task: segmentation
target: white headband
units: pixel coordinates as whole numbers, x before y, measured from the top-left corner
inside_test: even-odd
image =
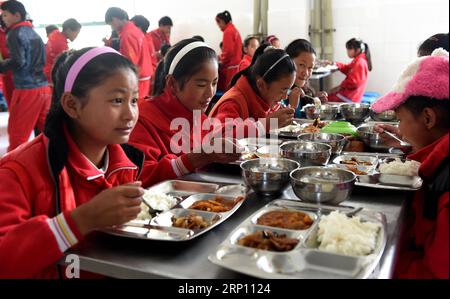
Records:
[[[286,54],[278,60],[266,71],[262,77],[264,79],[272,69],[276,66],[283,60],[288,57],[291,57],[287,54]]]
[[[169,69],[168,75],[173,75],[174,72],[178,64],[185,55],[194,49],[201,47],[205,47],[210,48],[206,43],[199,41],[194,42],[190,43],[184,47],[177,53],[172,62]]]

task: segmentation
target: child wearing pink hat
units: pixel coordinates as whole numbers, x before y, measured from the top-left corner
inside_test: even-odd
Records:
[[[449,53],[441,49],[437,49],[429,56],[416,59],[403,73],[395,86],[393,91],[384,96],[372,105],[372,109],[378,113],[388,110],[395,110],[399,121],[399,132],[404,140],[410,143],[413,148],[413,153],[407,158],[421,162],[419,174],[424,181],[423,188],[415,193],[407,219],[394,274],[395,278],[449,278],[449,150]]]

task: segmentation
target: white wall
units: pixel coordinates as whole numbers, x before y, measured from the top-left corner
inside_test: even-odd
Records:
[[[367,90],[383,93],[388,92],[408,63],[416,57],[418,46],[427,38],[437,33],[449,33],[449,0],[443,0],[333,0],[333,9],[334,23],[337,30],[334,41],[336,61],[348,62],[350,58],[346,57],[345,45],[346,41],[353,37],[359,37],[368,43],[372,53],[374,70],[370,73]],[[342,75],[333,75],[337,85],[343,77]]]

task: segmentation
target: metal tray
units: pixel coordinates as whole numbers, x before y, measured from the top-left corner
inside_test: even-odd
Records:
[[[194,239],[219,225],[236,212],[245,200],[245,195],[246,189],[242,185],[222,184],[211,184],[196,182],[175,180],[164,182],[149,189],[150,190],[159,190],[157,191],[166,190],[168,194],[179,196],[183,199],[170,210],[160,214],[151,219],[143,220],[133,220],[121,226],[99,230],[106,233],[118,236],[136,239],[140,239],[177,242],[184,241],[188,241]],[[244,198],[236,203],[230,211],[221,213],[217,213],[191,209],[190,208],[193,203],[197,201],[213,198],[219,196],[227,200],[233,200],[242,195]],[[179,217],[187,216],[189,214],[193,214],[201,216],[212,225],[202,229],[189,229],[172,227],[172,216]],[[214,188],[215,192],[187,195],[186,193],[194,192],[194,190],[203,190],[206,188]]]
[[[397,190],[406,191],[414,191],[418,190],[422,187],[423,181],[419,176],[402,176],[398,175],[384,174],[377,173],[372,175],[362,176],[358,176],[357,180],[355,185],[358,186],[381,189]]]
[[[220,188],[219,184],[188,181],[178,180],[170,180],[158,184],[148,189],[150,190],[168,194],[172,196],[187,196],[200,193],[214,193]]]
[[[379,223],[381,227],[374,252],[367,256],[347,256],[318,250],[315,240],[318,228],[317,214],[319,210],[319,205],[305,204],[297,201],[277,200],[267,205],[249,217],[231,233],[225,241],[221,243],[215,252],[208,257],[210,261],[225,268],[259,278],[268,279],[330,278],[369,278],[377,266],[383,254],[387,240],[387,229],[386,218],[383,214],[363,209],[358,215],[363,220]],[[254,219],[263,213],[279,208],[284,207],[294,210],[315,214],[315,221],[309,229],[301,231],[289,230],[256,225]],[[250,233],[257,230],[267,230],[285,234],[289,237],[298,239],[299,243],[293,250],[285,252],[274,252],[246,247],[237,244],[237,240],[245,234]],[[342,207],[320,206],[320,210],[322,215],[337,210],[348,213],[349,207]]]

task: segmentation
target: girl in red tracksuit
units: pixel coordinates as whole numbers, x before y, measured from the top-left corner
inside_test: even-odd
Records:
[[[359,39],[352,38],[346,43],[347,53],[349,57],[353,59],[349,64],[345,64],[337,62],[336,64],[339,69],[346,77],[342,83],[339,86],[332,89],[328,98],[332,102],[346,102],[350,103],[352,102],[359,103],[363,98],[368,78],[368,74],[372,69],[372,64],[370,52],[368,44]]]
[[[409,207],[399,250],[395,264],[394,278],[434,278],[449,279],[449,273],[449,130],[449,63],[448,52],[441,50],[436,51],[430,56],[419,58],[408,67],[402,74],[393,91],[380,98],[371,107],[377,113],[395,109],[399,123],[398,129],[384,125],[377,128],[380,133],[385,130],[392,131],[411,144],[413,151],[407,158],[420,162],[419,174],[423,181],[423,185],[421,189],[415,192]]]
[[[144,158],[141,152],[125,144],[138,118],[137,96],[138,92],[138,82],[136,69],[130,61],[110,47],[85,49],[71,53],[66,51],[56,62],[53,71],[54,90],[51,109],[48,115],[44,133],[21,147],[7,154],[0,162],[0,271],[0,278],[58,278],[65,273],[57,265],[66,251],[76,245],[91,231],[125,223],[135,218],[139,213],[143,190],[137,181]]]
[[[159,65],[156,73],[153,97],[140,105],[140,114],[138,123],[131,135],[130,143],[145,152],[146,160],[144,170],[141,176],[144,187],[164,180],[176,178],[214,161],[230,162],[238,160],[240,154],[225,154],[215,153],[207,154],[200,151],[192,151],[200,146],[205,137],[211,132],[210,126],[204,126],[208,120],[204,112],[207,108],[215,92],[218,78],[217,54],[204,43],[193,39],[187,39],[176,44],[169,51],[166,57]],[[177,123],[186,125],[181,131]]]
[[[239,64],[238,72],[239,70],[239,72],[245,69],[251,65],[252,59],[254,55],[256,50],[259,48],[260,44],[258,39],[254,36],[249,36],[251,37],[247,37],[244,41],[243,51],[244,56]]]
[[[109,24],[111,27],[119,33],[120,41],[120,48],[119,52],[131,60],[137,67],[139,71],[139,98],[142,99],[149,95],[151,83],[151,76],[154,72],[146,37],[144,34],[133,22],[129,21],[128,14],[123,10],[117,7],[113,7],[108,9],[105,15],[105,23]]]
[[[280,101],[286,98],[289,91],[295,80],[295,73],[296,69],[292,60],[284,50],[278,49],[273,49],[266,51],[267,45],[263,45],[255,51],[254,64],[236,75],[231,82],[231,89],[225,93],[211,111],[209,116],[217,119],[227,126],[228,119],[239,120],[245,120],[247,125],[243,132],[244,136],[240,136],[238,132],[239,124],[236,125],[236,138],[251,137],[255,137],[252,132],[258,132],[258,135],[264,135],[272,129],[276,129],[271,124],[270,120],[275,118],[278,122],[278,126],[282,127],[287,125],[293,120],[294,109],[290,108],[280,108]],[[299,93],[299,88],[296,88],[294,92]]]
[[[239,72],[239,65],[242,58],[242,42],[241,35],[232,22],[232,18],[230,13],[228,11],[224,11],[216,16],[216,22],[219,27],[223,32],[222,52],[219,58],[221,68],[224,71],[220,72],[224,74],[223,87],[228,90],[228,86],[232,79],[235,74]]]

